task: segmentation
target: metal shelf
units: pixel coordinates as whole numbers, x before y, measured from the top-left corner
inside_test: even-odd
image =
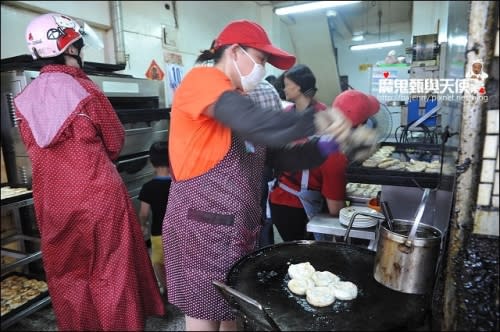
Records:
[[[2,210],[7,210],[24,207],[25,206],[33,205],[33,200],[31,191],[27,193],[20,195],[1,199],[1,204]]]
[[[14,257],[16,258],[21,258],[14,263],[3,266],[2,265],[1,272],[2,275],[13,271],[17,268],[25,265],[42,258],[41,252],[39,251],[32,254],[26,254],[19,252],[7,249],[1,248],[1,255],[6,256]]]
[[[6,265],[2,264],[1,269],[1,274],[2,276],[30,263],[41,259],[42,257],[41,251],[37,251],[32,253],[5,248],[3,247],[7,244],[16,241],[21,241],[21,250],[25,250],[24,241],[40,243],[40,238],[23,234],[16,234],[2,240],[1,255],[15,258],[16,262]],[[1,325],[2,331],[27,316],[50,304],[51,300],[49,294],[11,316],[5,319],[2,316]],[[3,199],[1,203],[2,210],[17,210],[23,207],[33,205],[32,193],[28,193],[14,197]],[[14,212],[16,223],[18,224],[16,228],[18,233],[22,232],[21,221],[19,215],[19,211]]]
[[[408,172],[394,171],[388,171],[375,169],[371,170],[351,169],[345,174],[348,182],[372,184],[387,185],[409,187],[434,188],[440,188],[446,190],[451,190],[455,181],[455,177],[451,176],[436,174],[427,174],[423,173],[419,174],[408,174]]]
[[[387,170],[375,167],[364,167],[360,162],[355,162],[348,166],[346,173],[347,182],[386,185],[409,187],[434,188],[438,188],[446,190],[452,190],[455,180],[455,174],[411,172],[396,170]],[[383,142],[381,146],[393,146],[397,149],[393,152],[398,156],[395,157],[404,161],[409,160],[413,153],[436,157],[443,158],[442,162],[445,164],[451,164],[452,157],[454,153],[453,149],[444,147],[444,154],[441,150],[443,146],[435,144],[407,143],[395,143]]]
[[[50,296],[45,296],[47,297],[42,298],[28,307],[22,310],[11,317],[4,319],[2,317],[1,325],[1,329],[4,330],[10,326],[14,324],[23,318],[26,317],[35,312],[50,304],[51,300]]]

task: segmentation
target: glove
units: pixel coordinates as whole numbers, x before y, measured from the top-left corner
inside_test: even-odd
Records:
[[[377,142],[378,138],[375,130],[364,126],[360,126],[351,131],[351,133],[347,139],[342,143],[340,147],[342,151],[347,157],[351,161],[363,161],[370,157],[378,148],[378,144]]]
[[[332,153],[339,151],[340,151],[340,147],[339,145],[332,136],[321,136],[317,142],[317,145],[318,149],[323,157],[326,157]]]
[[[350,135],[350,130],[352,127],[352,122],[341,112],[337,108],[334,108],[323,111],[317,112],[314,120],[317,134],[324,135],[333,136],[338,144],[342,144]]]

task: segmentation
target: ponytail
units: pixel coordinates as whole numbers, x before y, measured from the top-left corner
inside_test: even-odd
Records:
[[[214,48],[215,40],[214,40],[211,45],[210,49],[207,50],[203,50],[194,63],[198,64],[207,62],[212,61],[216,63],[220,60],[222,56],[224,51],[229,45],[225,45],[220,47],[216,49]]]
[[[303,95],[307,97],[313,98],[315,95],[318,89],[316,87],[312,87],[314,88],[311,88],[303,92]]]

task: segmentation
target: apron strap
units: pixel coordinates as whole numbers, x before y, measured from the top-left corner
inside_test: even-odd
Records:
[[[278,182],[278,186],[284,190],[296,196],[298,196],[299,192],[300,191],[297,191],[282,183],[283,182]]]
[[[302,191],[307,190],[308,186],[309,174],[309,170],[302,170],[302,173],[300,191]],[[294,189],[279,181],[277,181],[279,186],[280,187],[284,190],[288,192],[297,196],[299,195],[299,191],[295,190]]]
[[[301,190],[307,190],[308,188],[309,175],[309,171],[308,169],[306,170],[302,170],[301,186]]]

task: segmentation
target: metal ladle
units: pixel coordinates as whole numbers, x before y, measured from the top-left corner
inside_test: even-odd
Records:
[[[412,243],[414,239],[420,222],[422,218],[427,201],[430,193],[430,189],[426,188],[424,191],[421,201],[416,213],[414,223],[405,242],[406,247],[411,247]]]
[[[381,208],[384,215],[387,221],[388,226],[390,231],[393,231],[393,216],[388,204],[386,201],[382,201],[381,204]]]

